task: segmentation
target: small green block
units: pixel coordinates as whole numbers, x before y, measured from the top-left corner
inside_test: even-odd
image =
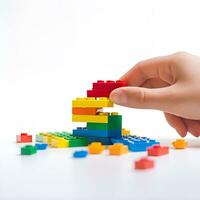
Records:
[[[27,145],[21,148],[21,155],[31,155],[37,153],[37,150],[35,146],[29,145]]]

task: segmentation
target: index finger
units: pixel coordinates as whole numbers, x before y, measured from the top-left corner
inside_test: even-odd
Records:
[[[140,86],[145,83],[148,79],[157,78],[159,78],[164,81],[170,84],[174,81],[174,77],[172,61],[172,56],[170,55],[168,56],[163,56],[150,59],[140,62],[137,64],[121,77],[120,80],[124,80],[125,81],[131,86]]]

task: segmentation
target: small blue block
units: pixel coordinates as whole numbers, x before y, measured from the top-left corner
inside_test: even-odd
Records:
[[[79,151],[75,151],[73,154],[73,157],[76,158],[82,158],[87,157],[88,153],[87,151],[83,150]]]
[[[38,143],[36,145],[35,143],[35,147],[38,149],[36,150],[45,150],[47,148],[48,144],[44,143]]]

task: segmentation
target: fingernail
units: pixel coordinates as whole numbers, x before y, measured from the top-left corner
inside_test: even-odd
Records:
[[[188,131],[195,137],[199,137],[199,134],[191,128],[189,126]]]
[[[111,95],[111,100],[115,103],[121,105],[127,104],[127,95],[123,92],[119,90],[118,91],[114,91]]]

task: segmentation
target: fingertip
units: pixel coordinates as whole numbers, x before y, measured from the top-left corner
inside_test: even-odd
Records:
[[[125,94],[121,88],[119,88],[114,90],[113,90],[110,95],[109,97],[111,101],[112,101],[116,104],[122,105],[126,105],[127,101],[127,98]]]
[[[117,89],[114,90],[110,93],[109,98],[111,101],[115,102],[116,95],[117,95],[115,90]]]
[[[182,118],[179,117],[172,114],[166,113],[164,113],[167,121],[177,132],[181,137],[185,137],[186,136],[188,131],[186,126]]]
[[[199,132],[195,130],[190,127],[189,126],[188,131],[195,137],[199,137]]]
[[[198,120],[184,119],[184,123],[186,124],[188,132],[189,132],[195,137],[199,137],[200,133],[200,125]]]
[[[184,138],[184,136],[185,138],[187,134],[187,130],[176,130],[180,136]]]
[[[185,137],[186,136],[188,131],[183,121],[181,122],[183,122],[182,126],[178,126],[176,129],[176,130],[181,137]]]

